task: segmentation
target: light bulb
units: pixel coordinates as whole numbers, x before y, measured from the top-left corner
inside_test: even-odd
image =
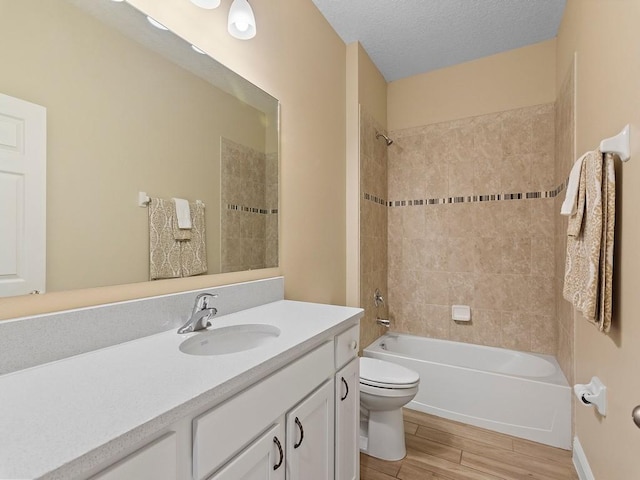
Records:
[[[235,22],[235,25],[238,30],[242,32],[245,32],[249,27],[249,23],[245,21],[239,20]]]
[[[244,40],[253,38],[256,34],[256,23],[253,11],[247,0],[234,0],[229,11],[228,24],[228,31],[233,37]]]

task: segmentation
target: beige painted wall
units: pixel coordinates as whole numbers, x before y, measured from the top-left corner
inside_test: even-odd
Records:
[[[141,190],[158,197],[181,197],[206,202],[208,267],[211,273],[220,272],[220,138],[226,137],[264,152],[266,141],[263,114],[136,43],[65,2],[3,0],[1,4],[0,29],[3,38],[13,40],[0,42],[0,55],[4,60],[3,74],[0,78],[0,92],[45,106],[47,110],[47,292],[147,281],[149,276],[149,259],[147,210],[136,206],[137,192]]]
[[[610,335],[603,335],[582,318],[575,318],[576,382],[586,383],[595,374],[608,386],[608,412],[605,418],[599,417],[592,409],[578,406],[576,412],[576,431],[596,479],[625,480],[640,477],[637,453],[640,449],[640,430],[631,422],[631,410],[640,403],[640,384],[637,367],[640,363],[640,324],[638,320],[640,271],[638,207],[640,203],[640,143],[636,140],[640,134],[640,97],[637,90],[640,80],[640,60],[637,47],[640,43],[640,3],[636,0],[568,0],[558,37],[557,84],[561,83],[572,60],[574,51],[577,52],[577,119],[576,124],[577,154],[595,148],[601,139],[615,134],[627,123],[631,124],[631,160],[623,165],[617,164],[616,248],[614,254],[614,319]]]
[[[21,297],[0,300],[0,318],[10,318],[23,315],[205,287],[283,274],[286,278],[286,297],[295,299],[340,304],[345,303],[345,77],[346,49],[344,44],[311,2],[292,2],[285,0],[252,3],[258,25],[258,34],[252,41],[241,41],[229,36],[226,30],[228,3],[213,11],[203,10],[184,0],[134,0],[130,2],[280,100],[282,105],[281,166],[281,260],[279,268],[248,272],[47,294],[39,298]]]
[[[453,66],[395,81],[388,84],[388,130],[397,130],[535,105],[553,102],[555,98],[555,39]]]
[[[387,122],[387,83],[386,81],[360,43],[356,43],[358,51],[358,95],[359,103],[364,110],[375,119],[376,122],[386,130]]]

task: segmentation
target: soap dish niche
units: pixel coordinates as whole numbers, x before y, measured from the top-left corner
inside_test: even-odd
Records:
[[[452,305],[451,315],[453,320],[459,323],[471,323],[471,311],[469,305]]]

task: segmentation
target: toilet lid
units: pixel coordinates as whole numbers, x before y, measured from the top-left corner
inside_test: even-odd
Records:
[[[376,386],[394,386],[394,385],[406,387],[416,385],[419,381],[419,374],[413,370],[397,364],[373,358],[363,357],[360,360],[360,382]]]

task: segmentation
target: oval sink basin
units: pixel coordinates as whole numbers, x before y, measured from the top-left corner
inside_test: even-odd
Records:
[[[182,342],[179,347],[180,351],[187,354],[196,355],[221,355],[235,353],[252,349],[268,344],[277,338],[280,334],[280,329],[272,325],[256,324],[245,324],[241,325],[217,328],[206,332],[198,333]]]

